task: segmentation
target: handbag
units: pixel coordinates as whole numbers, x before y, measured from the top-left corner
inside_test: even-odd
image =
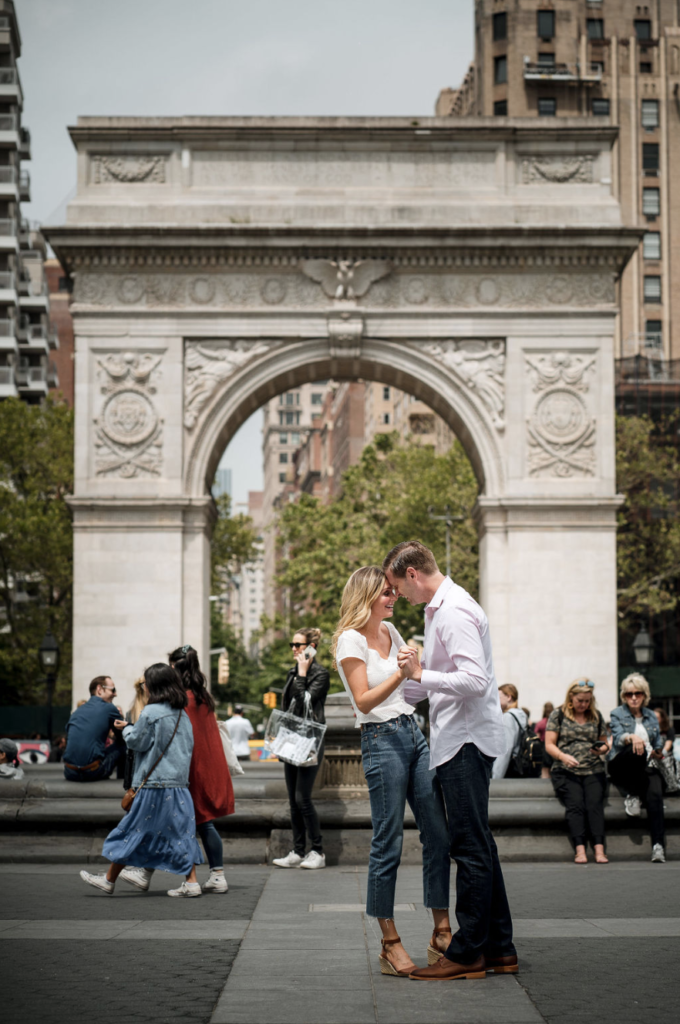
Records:
[[[125,793],[121,803],[122,809],[127,812],[130,808],[136,795],[146,783],[155,769],[162,759],[169,748],[177,732],[181,717],[182,711],[180,710],[176,724],[171,737],[166,746],[140,785],[137,789],[129,788]]]
[[[243,768],[234,752],[233,743],[230,734],[228,730],[226,721],[218,720],[218,728],[228,769],[231,775],[241,775],[245,774]]]
[[[303,718],[289,711],[273,710],[268,721],[264,735],[264,749],[271,753],[281,761],[300,767],[310,767],[318,764],[318,753],[326,733],[326,725],[314,721],[311,709],[311,695],[305,691]]]
[[[671,752],[665,752],[662,760],[657,760],[654,764],[661,774],[665,784],[666,792],[677,792],[680,788],[680,781],[678,777],[676,761]]]

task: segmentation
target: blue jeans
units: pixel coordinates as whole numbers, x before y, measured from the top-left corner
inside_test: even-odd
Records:
[[[369,723],[362,727],[361,743],[363,767],[369,790],[373,831],[369,861],[367,892],[367,914],[375,918],[393,919],[396,878],[402,852],[405,804],[407,800],[414,814],[423,850],[423,900],[426,907],[447,910],[449,903],[450,857],[444,804],[435,771],[429,769],[429,748],[413,716],[403,714],[397,718],[383,723]]]
[[[223,868],[223,847],[221,838],[215,826],[214,821],[208,821],[197,825],[197,832],[203,843],[210,869]]]
[[[118,778],[122,779],[126,753],[126,747],[123,741],[112,743],[106,750],[98,768],[91,771],[82,771],[78,769],[72,769],[64,766],[64,776],[67,781],[90,782],[98,781],[109,778],[115,770]]]
[[[489,826],[488,817],[489,786],[494,759],[484,754],[472,743],[466,743],[455,756],[436,769],[443,793],[448,817],[451,855],[457,866],[457,886],[456,917],[459,926],[445,955],[450,960],[464,964],[471,964],[482,954],[494,957],[515,954],[512,938],[512,922],[496,845]]]

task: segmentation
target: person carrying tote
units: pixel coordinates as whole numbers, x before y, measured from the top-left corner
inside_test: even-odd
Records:
[[[587,864],[586,842],[589,834],[597,864],[609,863],[604,848],[605,831],[604,802],[606,791],[606,777],[603,756],[608,749],[605,723],[596,706],[593,681],[581,678],[569,685],[563,705],[550,714],[547,725],[545,746],[547,754],[554,759],[551,768],[551,779],[556,795],[565,808],[571,840],[575,850],[575,864]]]
[[[305,767],[284,763],[284,772],[289,798],[294,847],[287,856],[273,860],[274,865],[281,868],[293,868],[318,869],[326,867],[318,814],[312,801],[312,788],[323,758],[323,743],[317,755],[317,765]],[[315,654],[321,637],[320,629],[304,628],[296,631],[290,644],[295,663],[288,673],[282,696],[282,710],[290,712],[302,718],[304,714],[306,693],[310,696],[312,717],[318,723],[325,723],[324,706],[330,683],[329,671],[317,662]],[[305,857],[306,835],[311,840],[311,850]]]
[[[133,785],[136,792],[129,812],[123,820],[106,838],[102,853],[111,863],[106,874],[93,874],[82,870],[79,875],[84,881],[108,894],[114,893],[115,882],[128,864],[133,868],[156,869],[185,875],[186,879],[178,889],[168,891],[169,896],[201,896],[201,889],[196,878],[195,865],[204,861],[197,841],[194,807],[188,787],[190,766],[194,742],[191,723],[185,709],[188,702],[177,673],[168,665],[156,663],[143,672],[149,701],[134,726],[121,722],[127,746],[136,752]]]
[[[640,816],[641,800],[646,806],[652,845],[652,862],[665,864],[665,821],[663,805],[664,783],[657,766],[663,757],[663,741],[656,716],[648,707],[651,697],[648,681],[640,673],[632,673],[622,681],[620,689],[621,705],[611,712],[612,747],[608,755],[608,768],[611,781],[626,793],[624,804],[626,812],[631,816]]]
[[[405,644],[391,620],[396,597],[382,569],[370,565],[354,572],[344,588],[339,621],[331,646],[341,679],[349,695],[361,733],[362,762],[369,791],[373,832],[369,859],[366,914],[378,919],[383,938],[379,961],[382,974],[407,977],[416,967],[402,944],[393,919],[396,881],[402,851],[405,804],[407,800],[415,817],[423,850],[423,898],[425,906],[433,911],[434,931],[428,949],[428,963],[439,957],[452,940],[449,917],[450,847],[443,799],[435,771],[429,768],[430,751],[414,716],[415,708],[404,699],[403,691],[409,670],[398,667],[397,653]]]

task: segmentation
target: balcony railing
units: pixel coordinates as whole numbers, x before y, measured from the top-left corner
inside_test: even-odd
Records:
[[[15,385],[15,374],[14,367],[8,366],[0,366],[0,385]]]
[[[543,80],[571,82],[584,81],[596,82],[601,80],[602,72],[600,65],[596,63],[588,64],[583,71],[578,63],[572,64],[553,62],[532,62],[525,58],[523,75],[526,81],[539,81]]]
[[[7,236],[16,236],[16,220],[11,218],[0,218],[0,236],[7,237]]]
[[[0,290],[7,289],[15,289],[15,274],[11,271],[2,271],[0,274]]]
[[[30,176],[29,171],[21,169],[19,177],[19,183],[21,193],[26,193],[30,191]]]
[[[10,19],[4,16],[0,16],[0,30],[10,30]]]
[[[40,366],[38,367],[21,367],[16,370],[16,382],[19,387],[29,387],[34,384],[46,384],[47,374],[45,367]]]
[[[20,296],[28,296],[32,294],[32,286],[30,277],[24,272],[20,272],[17,283],[17,291]]]
[[[18,74],[16,68],[0,68],[0,85],[15,84],[18,82]]]
[[[0,337],[15,337],[15,320],[11,318],[0,318]]]
[[[43,340],[47,341],[48,337],[48,328],[43,324],[31,324],[28,329],[28,336],[30,340]]]
[[[15,167],[11,165],[7,165],[5,166],[0,166],[0,183],[7,183],[14,184],[17,180],[17,171]]]
[[[58,372],[55,364],[51,363],[48,369],[47,376],[47,383],[49,388],[55,389],[59,387],[59,381]]]
[[[4,114],[0,116],[0,131],[17,131],[17,116],[14,114]]]

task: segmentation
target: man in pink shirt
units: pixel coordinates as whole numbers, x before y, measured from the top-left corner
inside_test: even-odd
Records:
[[[496,846],[488,822],[489,787],[493,761],[505,752],[505,733],[494,672],[488,622],[483,610],[466,591],[440,572],[431,551],[418,541],[408,541],[394,547],[383,561],[383,569],[396,594],[414,605],[426,602],[424,647],[421,665],[413,648],[403,647],[399,653],[399,665],[408,665],[410,678],[403,693],[406,700],[414,705],[427,696],[430,710],[430,766],[436,769],[446,804],[451,845],[450,852],[457,865],[457,892],[456,915],[459,926],[444,956],[433,966],[416,970],[409,975],[415,980],[446,980],[484,976],[487,969],[499,973],[515,973],[519,967],[512,939],[512,922]]]

